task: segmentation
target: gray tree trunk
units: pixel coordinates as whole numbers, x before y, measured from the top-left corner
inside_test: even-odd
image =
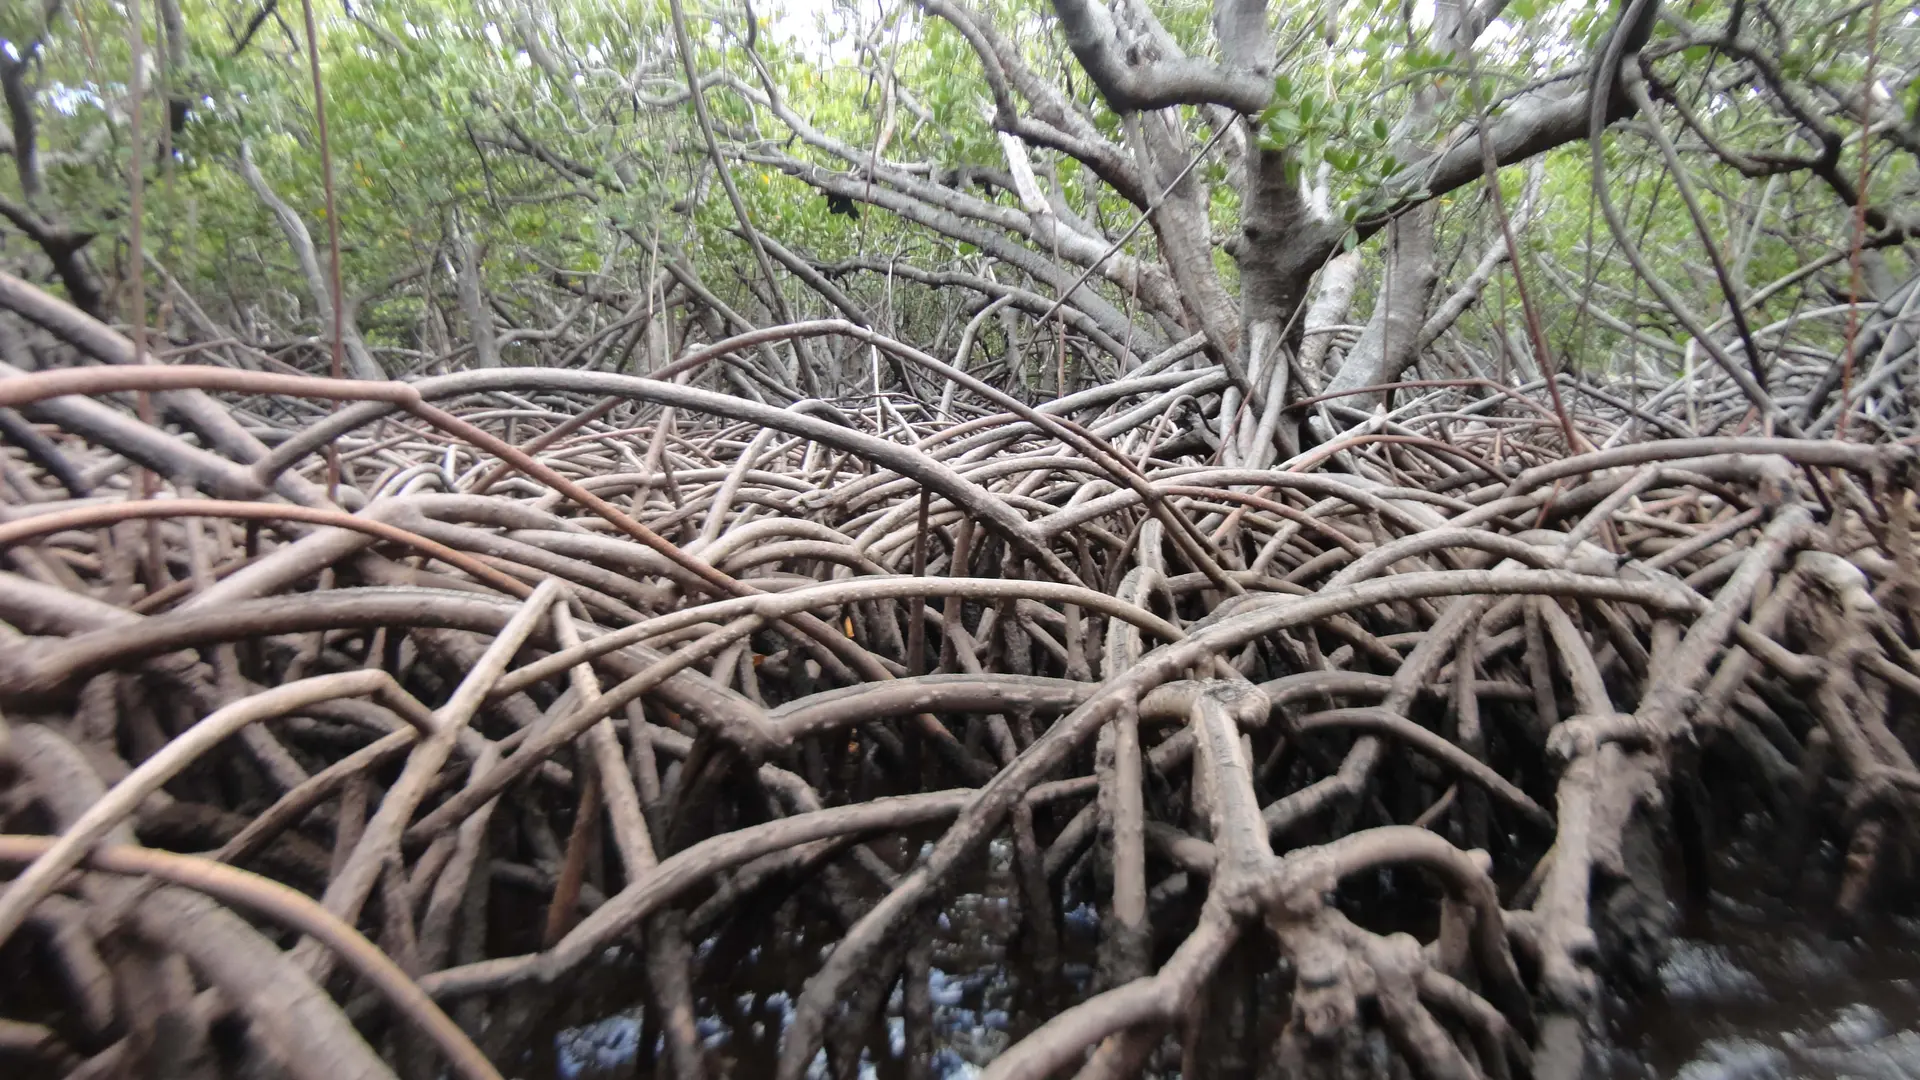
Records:
[[[330,342],[335,334],[333,298],[327,275],[323,273],[313,240],[301,216],[273,191],[252,160],[250,148],[244,141],[241,146],[240,169],[243,178],[272,213],[295,256],[312,301],[319,313],[323,340]],[[338,333],[342,341],[346,374],[357,380],[382,380],[388,376],[370,353],[353,322],[352,305],[342,296],[340,305],[342,316]]]
[[[1434,261],[1434,213],[1430,204],[1416,208],[1389,225],[1388,252],[1380,295],[1365,330],[1323,392],[1336,393],[1395,382],[1418,357],[1418,342],[1437,279]],[[1368,408],[1384,399],[1381,393],[1355,395],[1342,403],[1357,408]]]
[[[457,287],[463,313],[474,350],[473,366],[481,368],[499,367],[499,361],[493,325],[484,296],[477,247],[461,229],[456,215],[450,210],[447,216],[448,235],[457,255]]]

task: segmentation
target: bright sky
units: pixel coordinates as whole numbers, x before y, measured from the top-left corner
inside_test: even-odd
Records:
[[[824,66],[852,59],[853,51],[843,42],[830,42],[828,37],[841,37],[852,28],[852,20],[840,5],[829,0],[791,0],[773,9],[765,18],[767,32],[788,46],[808,56]]]

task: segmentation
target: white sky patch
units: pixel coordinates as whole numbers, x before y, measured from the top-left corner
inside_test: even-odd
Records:
[[[837,5],[823,0],[797,0],[777,7],[765,16],[766,31],[774,40],[821,66],[831,66],[854,58],[854,51],[845,39],[852,27],[847,13]]]
[[[44,91],[50,105],[59,112],[69,117],[77,115],[82,107],[104,108],[104,102],[94,90],[88,87],[76,87],[56,83]]]

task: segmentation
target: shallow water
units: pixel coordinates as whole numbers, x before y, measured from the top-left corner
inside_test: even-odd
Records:
[[[1856,939],[1840,940],[1776,910],[1747,909],[1718,896],[1696,936],[1679,939],[1661,970],[1659,992],[1637,1000],[1617,1002],[1595,1076],[1605,1080],[1920,1080],[1920,920],[1885,920]],[[1014,946],[1018,899],[1006,841],[998,841],[973,888],[956,896],[936,922],[932,978],[936,1077],[967,1080],[1030,1028],[1023,1016],[1045,1016],[1084,996],[1093,980],[1091,961],[1099,933],[1096,913],[1083,905],[1062,919],[1062,965],[1056,977],[1045,979]],[[783,987],[800,985],[817,961],[821,944],[804,932],[782,945],[754,946],[731,961],[722,977],[709,965],[696,986],[699,1025],[714,1076],[746,1078],[769,1075],[794,1002]],[[635,1075],[644,1010],[635,1006],[568,1020],[522,1067],[521,1075],[576,1080]],[[872,1041],[880,1056],[862,1062],[861,1080],[893,1080],[904,1075],[904,1026],[898,990],[885,1010],[885,1036]],[[717,938],[696,944],[700,960],[711,960]],[[824,1053],[812,1075],[826,1077]]]
[[[1009,941],[1016,938],[1018,893],[1012,874],[1011,845],[998,839],[973,887],[955,896],[934,922],[930,985],[933,1011],[934,1075],[942,1080],[967,1080],[1027,1030],[1017,1024],[1015,1016],[1050,1014],[1060,999],[1077,1000],[1086,994],[1094,977],[1091,962],[1098,937],[1097,916],[1085,904],[1066,913],[1062,922],[1061,965],[1045,989]],[[705,969],[695,986],[698,1021],[713,1075],[742,1078],[772,1075],[780,1036],[791,1019],[794,1003],[787,987],[799,987],[818,962],[820,943],[810,943],[804,929],[798,937],[750,948],[724,965],[700,965],[723,946],[717,937],[695,944],[696,962]],[[525,1074],[575,1080],[631,1075],[641,1037],[653,1040],[656,1054],[663,1049],[652,1030],[643,1034],[644,1008],[632,1007],[554,1032],[549,1058],[524,1062]],[[898,986],[884,1011],[885,1037],[873,1041],[886,1052],[862,1062],[861,1079],[885,1080],[904,1075],[905,1025]],[[1056,1001],[1041,1011],[1025,1007],[1035,994],[1045,994]],[[816,1059],[811,1076],[827,1076],[824,1052]]]
[[[1679,941],[1661,971],[1662,992],[1623,1007],[1615,1024],[1605,1075],[1620,1080],[1909,1080],[1920,1077],[1920,929],[1908,922],[1884,925],[1855,940],[1835,940],[1810,927],[1745,920],[1721,912],[1703,936]]]

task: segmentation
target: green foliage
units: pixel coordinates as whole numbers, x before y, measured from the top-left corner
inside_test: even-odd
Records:
[[[632,296],[665,257],[685,259],[728,304],[757,311],[752,264],[693,119],[663,0],[391,0],[320,7],[320,53],[345,279],[367,295],[359,317],[375,345],[429,351],[427,307],[454,312],[449,221],[479,248],[488,293],[508,318],[545,326],[594,274],[609,292]],[[896,259],[1035,284],[958,235],[942,235],[877,206],[837,215],[807,178],[823,171],[864,187],[868,160],[913,168],[912,182],[1017,213],[980,56],[954,27],[911,6],[757,4],[752,53],[740,8],[690,6],[699,70],[728,79],[705,94],[750,218],[784,245],[822,262]],[[314,326],[314,306],[274,222],[234,167],[242,144],[324,247],[323,166],[299,20],[217,0],[180,0],[188,34],[185,68],[145,82],[148,248],[219,320],[262,337]],[[1581,63],[1611,24],[1604,5],[1512,0],[1467,61],[1435,38],[1426,10],[1398,5],[1317,5],[1276,9],[1281,56],[1271,103],[1251,123],[1259,147],[1286,151],[1294,182],[1333,218],[1365,223],[1421,192],[1423,157],[1459,139],[1484,108],[1497,116],[1517,90]],[[91,250],[111,274],[126,261],[129,53],[124,8],[111,0],[69,0],[49,27],[37,25],[38,3],[0,5],[0,41],[41,43],[33,77],[46,184],[36,211],[102,237]],[[1822,183],[1802,171],[1762,184],[1697,151],[1688,134],[1688,168],[1709,217],[1743,240],[1743,270],[1756,285],[1785,275],[1848,228]],[[1551,153],[1521,266],[1538,291],[1585,281],[1629,310],[1643,291],[1595,220],[1589,151],[1579,144]],[[1813,154],[1815,148],[1775,111],[1753,107],[1747,87],[1718,91],[1698,73],[1730,67],[1716,45],[1662,25],[1649,67],[1669,85],[1684,85],[1709,135],[1734,151]],[[1608,137],[1606,176],[1662,273],[1708,311],[1721,302],[1691,256],[1700,242],[1643,139]],[[977,0],[969,10],[1004,33],[1032,73],[1123,149],[1130,137],[1066,48],[1047,0]],[[1782,78],[1816,88],[1821,102],[1854,92],[1865,76],[1865,9],[1822,0],[1790,14],[1797,31],[1768,54]],[[1039,147],[1031,155],[1038,182],[1091,229],[1117,238],[1141,212],[1079,159]],[[1493,234],[1482,194],[1470,187],[1449,198],[1438,244],[1467,267]],[[844,280],[870,309],[939,327],[948,309],[880,276]],[[1216,237],[1233,234],[1243,205],[1231,159],[1222,152],[1197,166]],[[1214,53],[1208,2],[1169,0],[1151,5],[1169,36],[1192,56]],[[1559,347],[1597,362],[1619,343],[1568,304],[1546,305]],[[1912,154],[1877,161],[1868,190],[1871,205],[1897,205],[1915,190]],[[188,106],[166,166],[152,143],[164,92]],[[1857,112],[1829,111],[1844,144],[1839,174],[1858,173]],[[1920,80],[1887,84],[1909,125],[1920,115]],[[1692,0],[1676,10],[1709,28],[1728,15],[1720,0]],[[1497,286],[1467,324],[1482,333],[1504,319]],[[1886,74],[1912,32],[1888,22],[1879,71]],[[1121,250],[1149,264],[1159,257],[1152,229],[1137,230]],[[1201,146],[1218,117],[1186,108],[1176,114]],[[802,138],[764,101],[767,85],[812,134]],[[1519,169],[1501,177],[1508,206],[1523,201]],[[817,313],[821,302],[790,280],[789,299]],[[1216,248],[1216,270],[1234,288],[1237,264]],[[1785,293],[1754,317],[1774,320],[1796,299]],[[0,198],[21,196],[11,169],[0,171]],[[1116,307],[1133,300],[1095,277]],[[146,28],[150,66],[160,35]]]
[[[1391,182],[1406,166],[1393,150],[1391,129],[1385,118],[1376,114],[1368,120],[1359,101],[1338,102],[1309,86],[1298,86],[1284,73],[1276,78],[1273,101],[1258,118],[1259,142],[1264,149],[1295,151],[1288,157],[1289,183],[1299,183],[1302,165],[1326,164],[1345,220],[1350,223],[1363,214],[1379,208],[1376,199],[1386,199]]]

